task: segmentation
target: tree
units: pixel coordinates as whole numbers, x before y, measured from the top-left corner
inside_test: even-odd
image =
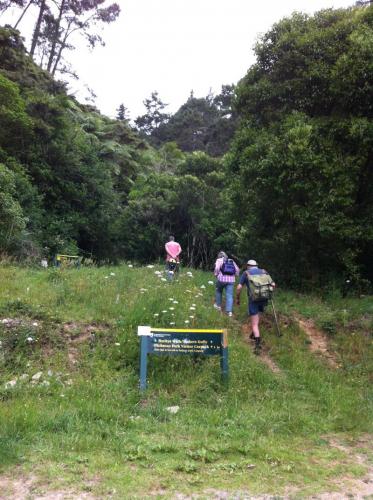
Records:
[[[15,179],[13,173],[4,165],[0,163],[0,250],[5,251],[9,250],[13,241],[26,226],[25,218],[21,207],[16,199],[16,192]]]
[[[162,112],[167,106],[160,98],[157,91],[151,93],[150,98],[145,99],[143,102],[147,112],[143,115],[136,118],[135,123],[139,131],[148,136],[155,134],[161,125],[166,123],[169,119],[169,114]]]
[[[117,120],[124,121],[129,121],[128,109],[125,107],[123,103],[118,107],[117,112],[117,117],[116,115]]]
[[[227,151],[236,126],[236,116],[232,109],[232,100],[234,92],[234,86],[222,86],[222,93],[214,97],[211,92],[204,98],[195,98],[192,92],[186,103],[182,105],[176,113],[169,118],[168,122],[162,124],[157,130],[152,132],[152,139],[156,145],[170,141],[175,141],[182,150],[187,152],[198,151],[204,151],[214,156],[219,156],[223,154]]]
[[[257,61],[238,85],[236,107],[242,122],[227,159],[233,180],[232,195],[234,206],[234,219],[242,221],[238,239],[242,252],[257,252],[270,268],[275,268],[282,279],[298,287],[308,283],[318,286],[334,280],[341,281],[344,275],[373,278],[372,270],[368,263],[373,250],[373,171],[372,167],[373,123],[373,109],[371,99],[373,76],[373,39],[372,6],[364,9],[329,10],[318,12],[312,17],[296,14],[275,24],[256,46]]]
[[[74,49],[74,45],[70,41],[75,34],[79,33],[85,38],[91,48],[93,48],[98,44],[104,45],[104,41],[100,35],[92,31],[94,27],[102,23],[110,23],[116,20],[120,12],[120,7],[116,2],[103,7],[106,0],[61,0],[54,2],[52,7],[48,6],[46,0],[39,0],[39,7],[38,16],[34,28],[30,52],[34,56],[37,46],[41,48],[42,54],[47,54],[47,59],[45,63],[45,67],[53,76],[59,68],[63,54],[66,49],[70,50]],[[42,66],[44,62],[44,58],[42,58]]]

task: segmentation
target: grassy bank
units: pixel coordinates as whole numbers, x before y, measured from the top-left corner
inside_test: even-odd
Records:
[[[69,488],[75,491],[88,491],[97,496],[129,497],[220,490],[278,494],[295,487],[299,496],[337,488],[340,476],[358,477],[364,474],[365,466],[339,448],[330,445],[332,438],[351,442],[372,430],[372,328],[373,308],[371,298],[320,298],[279,291],[276,300],[284,336],[277,339],[269,314],[263,330],[266,349],[281,371],[272,373],[243,338],[240,323],[246,320],[244,303],[237,312],[235,321],[221,315],[212,308],[214,289],[211,274],[182,270],[177,282],[167,283],[159,267],[138,268],[126,266],[70,270],[37,270],[0,266],[0,344],[0,469],[3,474],[35,475],[38,488]],[[138,324],[157,326],[225,327],[229,329],[230,351],[230,380],[228,386],[221,384],[218,359],[149,358],[149,388],[145,396],[138,393],[139,344],[136,332]],[[310,353],[307,337],[291,319],[296,313],[312,319],[323,328],[338,359],[339,369],[331,369],[320,356]],[[171,406],[179,406],[179,411],[173,415],[166,409]]]

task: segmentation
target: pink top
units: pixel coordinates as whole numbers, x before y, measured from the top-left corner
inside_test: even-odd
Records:
[[[169,261],[170,259],[174,259],[179,262],[179,257],[178,257],[182,250],[180,244],[174,241],[170,241],[165,244],[165,249],[167,254],[166,259],[166,261]]]
[[[221,267],[224,261],[224,258],[219,258],[216,260],[214,273],[220,283],[234,283],[235,281],[235,277],[239,275],[239,269],[236,263],[233,261],[236,272],[235,275],[224,275],[221,271]]]

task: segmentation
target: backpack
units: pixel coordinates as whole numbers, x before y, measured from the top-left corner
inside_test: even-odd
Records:
[[[271,277],[268,273],[264,272],[263,274],[250,274],[249,271],[245,271],[248,277],[249,285],[249,294],[250,298],[253,302],[257,302],[266,301],[270,299],[272,295],[273,289],[272,283],[273,281]]]
[[[176,259],[169,259],[169,261],[167,263],[167,269],[170,271],[175,271],[177,267],[177,263]]]
[[[235,275],[236,273],[236,271],[233,260],[228,258],[224,260],[220,270],[221,271],[223,275]]]

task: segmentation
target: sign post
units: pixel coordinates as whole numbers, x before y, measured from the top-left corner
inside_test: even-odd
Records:
[[[212,355],[219,355],[222,375],[224,379],[228,379],[228,336],[226,330],[196,329],[176,329],[152,328],[149,326],[138,326],[138,334],[141,338],[140,367],[140,391],[147,389],[147,354],[162,355],[182,355],[189,354]]]

